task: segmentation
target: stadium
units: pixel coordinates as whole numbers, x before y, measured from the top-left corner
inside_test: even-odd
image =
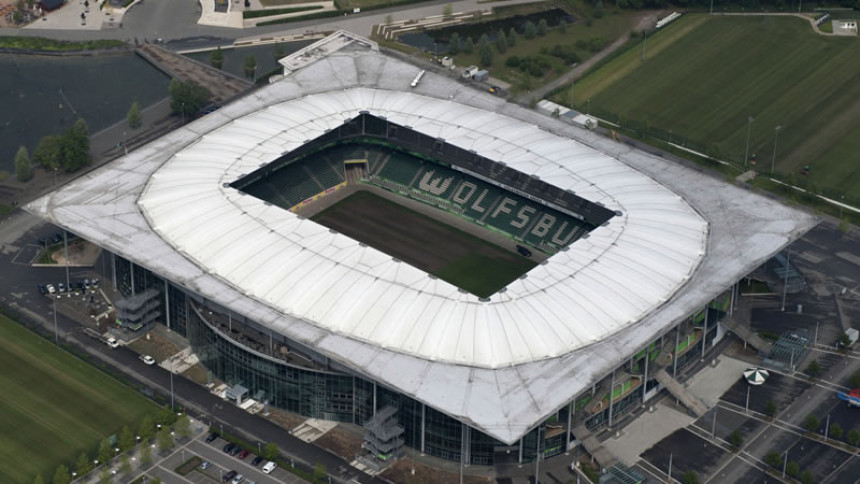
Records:
[[[105,276],[125,297],[117,324],[137,333],[159,323],[184,336],[205,367],[223,382],[245,389],[251,398],[309,417],[368,426],[364,463],[378,467],[403,454],[404,445],[431,456],[476,465],[524,462],[565,452],[579,442],[595,453],[590,436],[655,396],[683,366],[699,360],[727,331],[721,321],[732,316],[738,281],[816,224],[815,217],[709,175],[529,110],[430,71],[411,87],[419,68],[380,52],[374,42],[340,31],[281,60],[285,76],[31,203],[26,209],[102,247],[110,260]]]

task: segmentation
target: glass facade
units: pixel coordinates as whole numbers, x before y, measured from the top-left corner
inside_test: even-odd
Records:
[[[201,362],[214,376],[230,385],[240,384],[248,389],[250,398],[308,417],[362,425],[379,409],[389,406],[396,408],[398,422],[406,429],[403,438],[407,446],[425,454],[453,461],[464,459],[471,465],[493,465],[495,452],[518,453],[517,460],[524,463],[533,461],[539,452],[545,458],[564,453],[568,444],[569,408],[565,406],[522,438],[518,445],[509,446],[405,395],[332,365],[327,358],[302,345],[183,289],[120,257],[113,257],[116,288],[126,296],[151,288],[157,289],[166,308],[164,324],[187,338]],[[642,391],[634,391],[613,402],[613,418],[622,417],[642,401]],[[628,365],[637,367],[643,363],[645,355],[656,356],[662,345],[675,343],[673,332],[632,357]],[[585,419],[585,426],[593,431],[605,426],[610,409],[606,409]],[[574,421],[589,399],[587,395],[577,400],[574,409]],[[712,306],[708,319],[716,322],[722,312]],[[712,340],[716,332],[716,323],[710,323],[705,337]],[[697,330],[694,315],[681,329]],[[649,391],[658,384],[649,379],[645,385]]]

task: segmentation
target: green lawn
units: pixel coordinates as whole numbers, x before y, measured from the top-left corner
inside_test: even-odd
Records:
[[[72,468],[77,456],[83,451],[93,453],[99,441],[128,423],[133,429],[144,415],[156,411],[158,407],[138,393],[85,362],[74,357],[27,330],[4,316],[0,315],[0,391],[0,469],[0,483],[30,483],[39,472],[49,483],[57,466],[64,464]]]
[[[758,172],[769,172],[774,148],[774,127],[780,125],[776,154],[776,171],[791,181],[799,180],[813,188],[825,189],[832,197],[844,194],[847,201],[860,199],[860,137],[857,130],[860,122],[860,45],[857,39],[824,37],[814,34],[807,21],[796,18],[758,17],[712,17],[690,14],[647,39],[644,62],[641,47],[631,49],[575,84],[573,97],[576,105],[584,110],[589,99],[591,113],[610,118],[614,115],[687,138],[737,165],[742,164],[747,134],[747,116],[753,116],[750,152],[758,155]],[[811,165],[810,175],[804,178],[799,173],[804,165]]]

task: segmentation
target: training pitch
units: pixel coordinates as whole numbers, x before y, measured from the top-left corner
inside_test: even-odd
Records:
[[[681,136],[715,151],[715,155],[739,167],[743,165],[749,116],[753,116],[749,152],[757,154],[757,172],[768,174],[774,159],[777,173],[827,190],[832,197],[860,198],[860,138],[857,134],[860,118],[860,44],[856,38],[825,37],[814,33],[808,21],[796,17],[736,16],[713,16],[688,14],[648,38],[643,50],[641,43],[576,83],[573,95],[577,106],[590,105],[591,113],[613,121],[611,113],[662,131],[677,142]],[[806,164],[812,169],[807,177],[799,173]],[[775,126],[780,127],[774,156]]]
[[[480,297],[488,297],[536,265],[534,262],[479,238],[367,191],[358,191],[312,217],[317,222],[377,249]]]
[[[73,470],[77,456],[82,452],[87,452],[91,458],[101,440],[119,431],[125,424],[135,429],[144,415],[157,410],[157,406],[133,390],[87,363],[72,356],[0,314],[0,395],[0,483],[32,483],[36,474],[41,474],[48,483],[61,463]]]

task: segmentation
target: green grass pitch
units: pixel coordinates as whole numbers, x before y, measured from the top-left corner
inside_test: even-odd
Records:
[[[133,390],[87,363],[76,358],[27,330],[0,314],[0,382],[0,483],[32,483],[36,474],[41,473],[46,482],[50,482],[57,467],[62,463],[72,469],[77,456],[84,451],[93,454],[100,441],[126,424],[134,429],[142,417],[157,410],[157,406]]]
[[[860,42],[855,38],[824,37],[813,32],[808,21],[792,17],[730,17],[689,14],[647,39],[644,62],[641,47],[631,49],[575,84],[573,95],[577,106],[585,106],[589,99],[592,112],[606,111],[681,135],[693,141],[716,147],[724,158],[739,167],[743,160],[747,135],[747,117],[753,115],[750,152],[758,155],[757,171],[769,174],[773,155],[775,126],[780,125],[776,153],[776,173],[800,178],[802,166],[811,165],[808,183],[827,190],[831,195],[844,194],[847,200],[860,198],[860,72]]]

